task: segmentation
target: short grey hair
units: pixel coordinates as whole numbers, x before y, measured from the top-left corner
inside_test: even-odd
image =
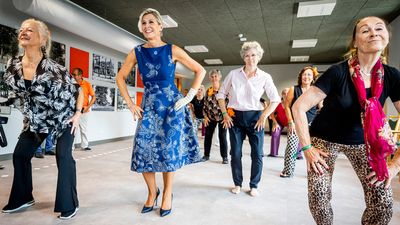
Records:
[[[218,78],[222,78],[222,74],[221,74],[220,70],[216,69],[211,69],[213,70],[210,70],[208,75],[209,75],[210,78],[213,74],[216,74],[220,77]]]
[[[247,51],[249,51],[251,49],[255,49],[257,53],[258,59],[260,61],[263,55],[264,51],[260,45],[257,41],[253,41],[249,42],[244,42],[241,49],[240,54],[243,60]]]
[[[160,13],[155,9],[151,8],[148,8],[143,11],[142,12],[139,17],[138,26],[138,28],[141,33],[143,32],[141,26],[142,20],[144,16],[148,14],[152,14],[156,19],[158,23],[158,24],[162,25],[162,18]]]
[[[51,47],[51,37],[50,32],[46,24],[43,22],[39,20],[33,19],[35,18],[29,18],[31,19],[24,20],[21,24],[21,28],[24,23],[33,23],[37,26],[41,40],[45,40],[45,44],[40,46],[40,47],[44,46],[46,50],[46,56],[48,57],[50,53]]]

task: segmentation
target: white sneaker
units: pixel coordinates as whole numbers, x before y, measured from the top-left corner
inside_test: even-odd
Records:
[[[62,214],[57,217],[62,220],[66,220],[70,219],[75,216],[77,212],[79,209],[79,207],[76,207],[74,211],[67,212],[65,213],[60,213]]]
[[[250,193],[251,196],[254,197],[258,196],[259,194],[258,190],[255,188],[251,188]]]
[[[239,186],[235,186],[232,190],[231,188],[231,192],[234,194],[239,194],[241,191],[241,187]]]

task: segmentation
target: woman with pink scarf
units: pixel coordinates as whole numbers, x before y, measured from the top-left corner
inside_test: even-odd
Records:
[[[366,17],[356,22],[347,55],[347,60],[332,66],[317,80],[315,84],[297,100],[292,109],[297,131],[307,163],[308,173],[308,187],[309,207],[313,217],[317,224],[333,224],[333,213],[330,201],[332,197],[332,177],[338,152],[344,153],[351,163],[363,187],[366,207],[362,217],[361,224],[389,224],[393,213],[393,201],[390,181],[400,170],[400,151],[396,152],[395,157],[388,166],[384,158],[395,151],[397,147],[389,128],[382,107],[386,99],[390,97],[396,109],[400,113],[400,72],[395,68],[386,65],[387,58],[387,46],[389,42],[389,34],[385,20],[375,17]],[[308,126],[306,112],[322,100],[324,101],[324,106],[314,120],[310,128]]]

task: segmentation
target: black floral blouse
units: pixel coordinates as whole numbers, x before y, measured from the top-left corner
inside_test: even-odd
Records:
[[[223,119],[222,113],[217,99],[216,98],[216,94],[218,94],[218,91],[213,90],[213,88],[211,87],[207,89],[205,98],[204,99],[204,105],[203,109],[204,115],[205,116],[209,119],[213,121],[222,121]],[[225,103],[227,107],[228,104],[228,99],[225,99]]]
[[[24,117],[24,125],[23,132],[29,130],[36,133],[51,133],[57,137],[61,136],[62,132],[68,127],[67,121],[72,117],[75,111],[76,106],[77,87],[72,83],[72,78],[65,67],[58,64],[54,61],[43,56],[36,70],[36,74],[31,83],[30,87],[26,87],[23,76],[22,65],[22,57],[13,58],[8,61],[7,68],[4,77],[5,82],[21,101],[20,110]]]

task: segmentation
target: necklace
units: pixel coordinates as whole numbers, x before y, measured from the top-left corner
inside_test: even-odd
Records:
[[[368,73],[364,72],[361,68],[360,70],[361,74],[367,77],[370,77],[371,75],[371,73]]]

